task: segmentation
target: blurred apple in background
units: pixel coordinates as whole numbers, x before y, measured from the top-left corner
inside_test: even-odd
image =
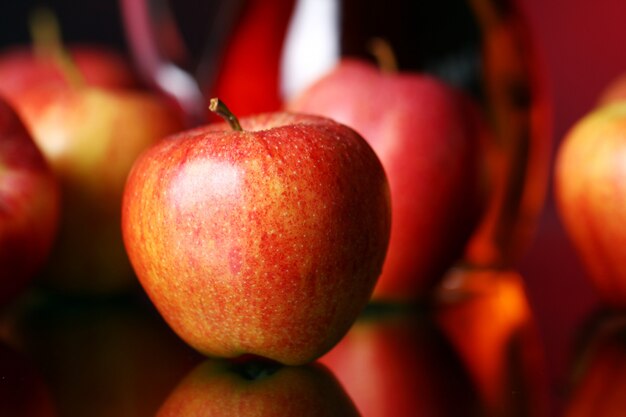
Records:
[[[11,343],[31,358],[40,371],[48,387],[60,417],[153,417],[161,403],[182,377],[204,359],[181,341],[162,320],[144,296],[129,296],[101,299],[78,297],[71,298],[43,296],[33,293],[3,318]]]
[[[25,289],[48,258],[57,229],[59,214],[59,188],[57,180],[23,123],[11,106],[0,98],[0,304],[5,304]]]
[[[288,367],[276,365],[247,363],[235,363],[224,361],[208,360],[201,364],[182,380],[169,396],[156,415],[160,417],[180,417],[223,416],[256,417],[273,416],[296,417],[338,417],[360,416],[350,398],[344,391],[331,372],[318,363],[295,367]]]
[[[120,207],[126,177],[136,157],[147,147],[161,138],[182,128],[182,123],[175,110],[160,97],[150,93],[127,90],[107,90],[84,86],[73,88],[50,86],[30,90],[19,98],[18,108],[36,141],[60,180],[62,187],[63,206],[59,234],[50,259],[41,276],[41,282],[60,291],[91,293],[109,293],[127,289],[136,283],[131,267],[124,249],[120,227]]]
[[[243,131],[224,123],[206,126],[174,135],[160,142],[138,158],[129,176],[124,195],[122,225],[126,247],[138,277],[147,293],[173,329],[192,346],[209,356],[235,357],[247,354],[264,357],[289,365],[308,363],[329,350],[345,333],[367,303],[381,270],[389,238],[390,214],[388,182],[379,160],[363,138],[351,129],[327,118],[285,113],[267,113],[240,120]],[[220,114],[221,101],[212,100]]]
[[[320,359],[336,376],[354,402],[362,417],[457,416],[482,416],[480,399],[466,370],[453,349],[427,313],[379,308],[370,306],[340,342],[328,353]]]
[[[20,95],[33,88],[40,88],[44,85],[60,85],[70,88],[67,78],[59,67],[54,57],[44,51],[37,51],[34,46],[16,46],[0,51],[0,94],[10,101],[18,100]],[[88,85],[106,88],[129,88],[138,86],[138,81],[128,63],[120,53],[101,46],[84,44],[67,46],[68,51],[78,70]]]
[[[626,318],[623,313],[617,312],[596,311],[579,330],[579,338],[574,346],[574,361],[571,366],[565,399],[566,398],[563,417],[584,417],[588,416],[607,417],[617,417],[623,415],[626,405]]]
[[[437,290],[434,314],[439,325],[469,371],[486,410],[486,415],[506,417],[515,416],[548,416],[550,412],[549,383],[543,347],[525,290],[523,276],[512,270],[474,270],[458,268],[452,271]]]
[[[626,155],[626,102],[617,102],[596,108],[576,122],[566,134],[558,150],[555,168],[555,188],[557,208],[566,230],[587,269],[590,278],[602,300],[612,306],[622,308],[626,306],[626,247],[623,243],[626,239],[626,171],[625,167]]]
[[[127,173],[138,154],[155,141],[182,128],[181,115],[169,102],[153,93],[116,86],[104,88],[91,86],[61,43],[54,17],[43,10],[38,17],[50,33],[37,43],[46,45],[46,53],[50,54],[48,65],[57,65],[57,71],[46,80],[42,80],[14,95],[11,100],[60,182],[62,190],[62,208],[59,232],[50,257],[41,275],[41,281],[62,291],[111,293],[137,284],[124,250],[120,228],[120,210],[122,193]],[[65,82],[54,82],[58,76],[65,76]],[[10,81],[0,78],[0,85]],[[109,70],[102,69],[104,79]]]
[[[468,97],[429,76],[405,72],[385,72],[364,61],[344,59],[339,65],[288,103],[287,108],[293,111],[323,115],[354,128],[369,142],[381,160],[389,179],[392,201],[392,227],[390,243],[382,274],[372,296],[379,301],[406,301],[425,296],[451,265],[460,258],[479,217],[482,197],[480,179],[479,147],[482,132],[477,109],[472,108]]]

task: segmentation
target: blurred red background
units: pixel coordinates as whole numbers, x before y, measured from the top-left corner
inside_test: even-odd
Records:
[[[518,0],[527,13],[528,22],[543,61],[553,107],[553,157],[564,135],[574,123],[594,106],[602,89],[614,78],[626,70],[626,55],[622,52],[626,42],[626,31],[623,26],[623,17],[626,12],[626,4],[621,0],[600,0],[592,3],[582,0]],[[545,210],[539,220],[537,234],[520,267],[527,281],[528,292],[536,313],[546,345],[548,361],[552,375],[561,375],[569,364],[572,340],[576,334],[577,327],[597,305],[595,295],[586,278],[586,274],[559,221],[552,195],[551,175]]]

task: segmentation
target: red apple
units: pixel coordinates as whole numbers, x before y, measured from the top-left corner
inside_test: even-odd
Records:
[[[209,356],[228,357],[256,355],[290,365],[309,363],[331,348],[345,333],[367,303],[381,269],[388,242],[390,212],[387,180],[379,160],[364,140],[351,129],[325,118],[285,113],[270,113],[242,119],[243,131],[229,129],[225,124],[210,125],[176,135],[162,141],[138,158],[129,176],[123,201],[122,226],[127,250],[138,277],[148,294],[171,327],[192,346]]]
[[[320,359],[335,375],[355,403],[362,417],[415,416],[443,417],[448,416],[479,416],[480,400],[466,370],[450,344],[428,315],[414,312],[383,312],[379,314],[369,313],[360,317],[344,338],[328,353]]]
[[[33,88],[37,89],[45,85],[57,85],[70,87],[63,71],[52,56],[35,52],[32,47],[22,46],[10,48],[0,52],[0,94],[12,102],[27,91]],[[137,86],[138,82],[132,70],[122,55],[115,51],[98,46],[85,44],[68,46],[68,51],[87,85],[108,88],[128,88]]]
[[[313,364],[296,367],[258,368],[254,363],[235,364],[224,361],[208,360],[197,367],[175,388],[157,413],[157,417],[169,417],[234,416],[246,417],[283,416],[340,417],[359,416],[352,402],[332,374],[323,365]]]
[[[376,300],[405,300],[423,296],[454,262],[462,255],[464,247],[477,221],[479,196],[477,151],[479,131],[475,112],[470,107],[467,98],[438,81],[425,75],[383,72],[374,66],[360,61],[345,59],[335,69],[304,91],[287,106],[290,110],[323,115],[353,127],[369,142],[381,160],[389,179],[392,201],[392,228],[388,254],[381,276],[373,296]]]
[[[56,178],[19,117],[7,102],[0,99],[0,304],[5,304],[25,288],[48,257],[57,228],[59,212],[59,188]]]
[[[120,206],[126,176],[137,155],[154,142],[182,128],[179,114],[165,101],[155,94],[130,90],[108,90],[83,86],[68,87],[55,84],[36,89],[31,89],[19,98],[17,107],[34,138],[60,180],[63,197],[60,230],[50,258],[42,275],[42,281],[63,291],[80,292],[114,292],[136,284],[123,244],[120,227]]]
[[[603,300],[614,307],[626,307],[626,245],[626,202],[626,103],[618,102],[597,108],[580,119],[566,134],[558,150],[555,171],[555,189],[558,211],[570,238],[577,249],[588,271],[591,280]]]

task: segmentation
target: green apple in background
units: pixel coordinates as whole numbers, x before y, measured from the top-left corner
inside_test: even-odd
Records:
[[[7,102],[0,98],[0,304],[4,304],[11,300],[24,290],[48,258],[58,225],[59,209],[59,186],[56,178],[19,117]]]
[[[225,361],[207,360],[187,375],[173,391],[157,413],[157,417],[187,417],[216,416],[263,417],[267,416],[302,417],[331,417],[339,416],[344,417],[359,416],[351,400],[330,371],[320,364],[310,364],[298,367],[272,366],[247,363],[239,364]]]
[[[128,178],[123,203],[122,227],[127,250],[138,277],[150,297],[171,327],[192,346],[207,355],[221,357],[260,356],[291,365],[309,363],[328,350],[344,335],[368,301],[380,272],[388,243],[390,224],[390,205],[387,180],[380,162],[368,144],[352,129],[325,118],[285,113],[269,113],[242,119],[240,126],[232,117],[232,128],[225,124],[210,125],[171,136],[138,157]]]
[[[426,296],[450,266],[462,256],[466,244],[478,221],[483,197],[480,186],[479,139],[485,130],[476,107],[467,97],[432,77],[416,73],[383,71],[370,63],[354,59],[344,59],[332,70],[296,96],[286,106],[290,110],[327,116],[354,128],[370,143],[380,159],[388,176],[391,190],[393,219],[389,249],[382,274],[373,295],[376,301],[411,301]]]

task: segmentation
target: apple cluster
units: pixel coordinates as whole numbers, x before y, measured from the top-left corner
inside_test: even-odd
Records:
[[[52,45],[44,51],[21,47],[5,52],[0,58],[0,282],[7,303],[34,279],[42,287],[73,294],[109,294],[128,290],[139,283],[170,327],[193,348],[210,357],[258,357],[289,365],[307,364],[322,356],[340,341],[368,303],[411,303],[428,299],[443,275],[465,255],[469,240],[482,218],[489,184],[485,174],[484,148],[491,140],[479,107],[471,98],[434,77],[411,72],[386,72],[369,62],[345,58],[333,70],[287,102],[264,102],[274,110],[237,118],[216,98],[210,108],[228,121],[186,129],[181,111],[171,102],[143,85],[130,66],[117,53],[92,47]]]

